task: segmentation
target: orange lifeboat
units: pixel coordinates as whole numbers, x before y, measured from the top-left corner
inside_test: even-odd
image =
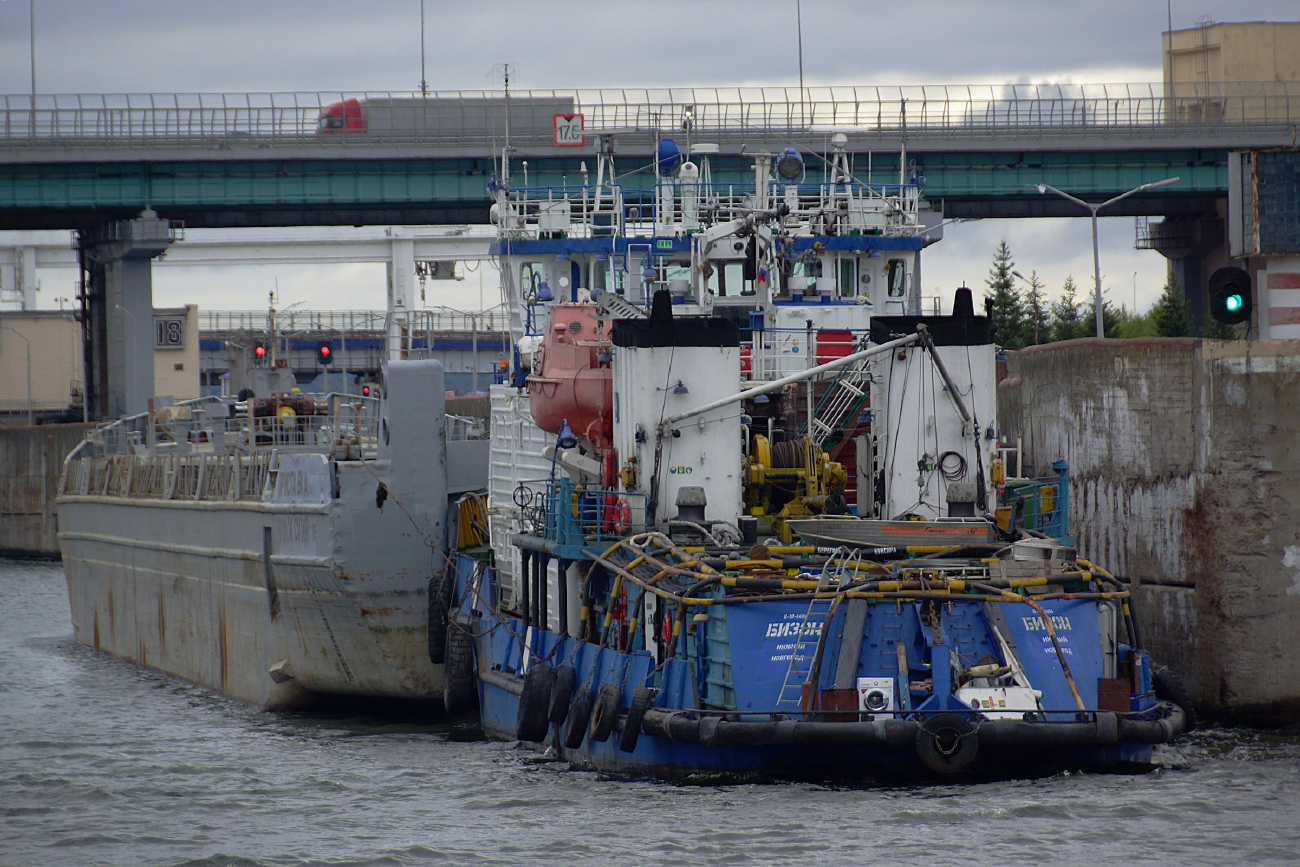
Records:
[[[584,437],[597,449],[607,448],[612,441],[612,372],[610,364],[610,341],[597,317],[596,305],[589,303],[559,303],[550,308],[542,340],[534,356],[533,371],[526,379],[533,419],[543,430],[558,434],[565,419],[574,432]]]

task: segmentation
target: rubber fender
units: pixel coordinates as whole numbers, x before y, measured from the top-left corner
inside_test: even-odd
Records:
[[[563,741],[565,747],[569,749],[576,749],[581,745],[589,725],[595,699],[594,693],[590,686],[584,685],[579,687],[569,706],[567,724],[564,730]]]
[[[1175,739],[1186,731],[1186,715],[1182,708],[1170,701],[1161,701],[1153,710],[1145,713],[1162,715],[1152,719],[1132,718],[1119,718],[1119,740],[1123,742],[1151,744],[1168,743]]]
[[[642,730],[642,724],[646,713],[654,697],[654,693],[649,687],[637,686],[634,690],[618,746],[621,751],[630,753],[634,751]]]
[[[576,671],[571,663],[563,663],[555,669],[555,677],[552,689],[548,712],[549,721],[558,725],[563,724],[568,715],[573,694],[576,683]]]
[[[516,737],[522,741],[543,742],[546,738],[550,726],[548,714],[555,674],[553,667],[544,661],[534,661],[525,677],[517,712]]]
[[[1152,680],[1153,688],[1157,698],[1169,701],[1178,706],[1183,712],[1185,719],[1185,731],[1190,732],[1196,728],[1196,713],[1190,698],[1184,686],[1178,678],[1167,666],[1157,664],[1152,672]]]
[[[447,620],[451,605],[454,576],[449,565],[441,575],[436,575],[430,579],[428,589],[428,608],[427,612],[428,630],[428,649],[430,662],[439,665],[445,662]]]
[[[473,709],[477,699],[476,676],[474,664],[474,651],[471,620],[460,615],[447,623],[443,672],[443,701],[446,712],[453,715],[465,713]]]
[[[979,752],[978,730],[968,719],[954,714],[938,714],[922,722],[916,736],[916,751],[919,759],[928,768],[940,774],[953,774],[968,769],[975,761]]]
[[[589,729],[589,736],[593,742],[603,742],[607,740],[614,729],[618,716],[619,692],[618,688],[612,684],[607,683],[601,685],[596,694]]]

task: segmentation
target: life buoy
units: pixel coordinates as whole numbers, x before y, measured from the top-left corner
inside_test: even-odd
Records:
[[[620,496],[614,505],[613,511],[614,517],[614,530],[616,534],[621,535],[627,534],[630,528],[631,521],[630,508],[626,498]]]

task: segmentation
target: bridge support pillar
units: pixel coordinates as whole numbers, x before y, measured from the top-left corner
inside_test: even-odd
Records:
[[[408,313],[415,309],[415,289],[416,273],[414,241],[408,238],[394,238],[391,243],[391,253],[388,265],[388,286],[387,309],[388,316],[386,348],[388,360],[399,360],[409,356],[410,344],[410,321]]]
[[[1204,333],[1207,323],[1208,301],[1208,278],[1213,271],[1228,263],[1224,216],[1226,201],[1220,202],[1217,213],[1166,216],[1161,222],[1147,224],[1145,229],[1139,228],[1137,246],[1141,249],[1154,249],[1168,259],[1175,279],[1180,283],[1188,301],[1193,333],[1199,335]]]
[[[87,406],[92,419],[106,419],[145,412],[154,390],[154,349],[151,259],[162,254],[177,237],[177,230],[151,210],[145,210],[137,219],[113,222],[79,234],[78,243],[83,273],[82,314]]]

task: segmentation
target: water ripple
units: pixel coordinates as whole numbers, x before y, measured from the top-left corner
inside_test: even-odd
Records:
[[[1183,865],[1296,864],[1300,854],[1300,738],[1296,733],[1209,729],[1158,751],[1163,769],[1140,777],[1064,774],[1043,780],[966,785],[884,786],[761,785],[706,777],[678,785],[585,772],[513,745],[484,742],[472,729],[410,720],[266,713],[78,646],[71,640],[65,586],[57,565],[0,562],[0,613],[0,642],[0,865],[158,865],[162,867],[338,867],[555,864],[718,865],[879,865],[969,862],[1071,865],[1169,863]]]

